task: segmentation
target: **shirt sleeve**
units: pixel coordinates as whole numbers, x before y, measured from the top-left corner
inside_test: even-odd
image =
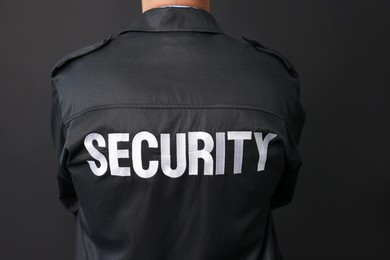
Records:
[[[271,200],[271,209],[278,208],[287,205],[292,201],[296,185],[298,174],[300,170],[301,166],[303,162],[299,151],[298,146],[305,121],[306,121],[306,113],[302,105],[298,99],[297,105],[292,118],[291,122],[286,122],[287,139],[286,152],[285,150],[286,158],[285,166],[283,174],[275,191]]]
[[[66,209],[73,214],[74,218],[76,218],[78,209],[78,201],[71,177],[69,172],[66,167],[66,163],[68,155],[68,151],[65,146],[66,140],[66,128],[63,123],[60,103],[59,100],[58,93],[55,87],[52,82],[51,114],[50,117],[50,128],[52,141],[56,156],[56,165],[58,189],[59,195],[59,199]]]

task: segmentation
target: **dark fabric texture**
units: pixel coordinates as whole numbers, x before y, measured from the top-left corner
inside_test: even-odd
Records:
[[[282,260],[272,220],[272,210],[289,204],[292,200],[302,159],[297,148],[305,119],[305,112],[300,102],[299,78],[284,61],[269,52],[254,48],[250,43],[236,39],[224,33],[211,14],[204,10],[192,8],[165,7],[148,10],[137,18],[126,31],[69,54],[56,64],[52,72],[52,106],[51,129],[58,160],[59,199],[76,220],[75,259],[112,260],[165,260],[233,259],[238,260]]]

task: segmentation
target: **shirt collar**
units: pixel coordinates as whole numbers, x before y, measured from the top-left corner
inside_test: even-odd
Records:
[[[173,5],[169,6],[163,6],[147,10],[136,18],[130,25],[126,31],[145,31],[149,32],[174,31],[190,31],[214,33],[223,33],[215,19],[208,11],[190,6],[178,6]]]

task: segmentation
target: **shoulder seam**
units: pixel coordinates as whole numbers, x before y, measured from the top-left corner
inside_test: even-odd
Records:
[[[88,46],[83,47],[66,55],[57,62],[53,67],[50,74],[52,78],[53,78],[58,71],[66,64],[71,61],[77,58],[92,52],[104,46],[109,42],[110,42],[113,37],[114,36],[110,34],[102,40],[98,42]]]

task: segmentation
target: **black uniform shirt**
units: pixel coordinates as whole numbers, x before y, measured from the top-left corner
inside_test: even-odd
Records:
[[[59,61],[52,70],[52,106],[51,129],[58,160],[59,199],[74,216],[77,226],[75,259],[112,260],[186,260],[229,259],[240,260],[281,259],[272,221],[272,209],[288,204],[293,197],[297,175],[302,162],[297,147],[305,119],[305,113],[300,102],[300,91],[298,74],[287,59],[257,42],[246,38],[236,39],[224,33],[210,13],[202,9],[171,7],[149,9],[132,22],[128,30],[71,53]]]

